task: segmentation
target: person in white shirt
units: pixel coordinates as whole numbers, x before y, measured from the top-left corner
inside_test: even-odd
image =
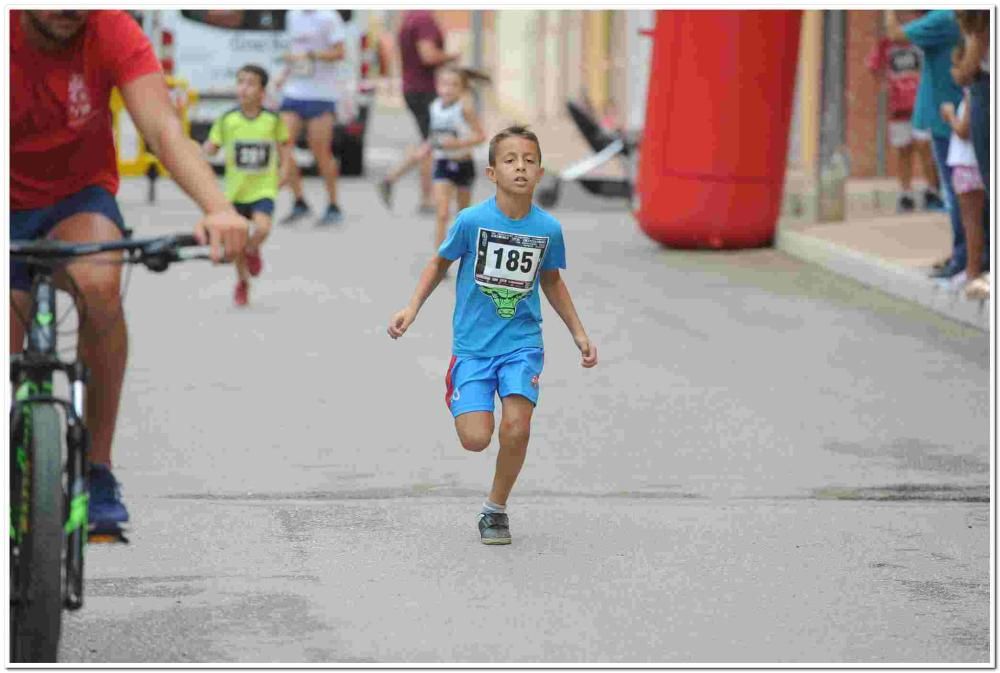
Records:
[[[329,197],[329,203],[323,216],[317,221],[317,225],[330,225],[339,223],[343,217],[337,202],[338,167],[332,152],[332,145],[336,107],[340,90],[341,72],[337,65],[345,56],[345,29],[343,21],[336,11],[314,10],[288,10],[286,17],[286,29],[290,37],[290,51],[284,55],[286,67],[275,83],[283,94],[280,113],[292,139],[298,138],[304,124],[309,148],[315,158],[319,172],[325,183]],[[292,212],[281,220],[281,224],[291,224],[309,215],[311,210],[303,197],[301,173],[293,161],[289,182],[295,197]]]

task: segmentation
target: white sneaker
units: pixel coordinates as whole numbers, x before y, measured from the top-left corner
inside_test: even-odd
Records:
[[[949,278],[943,278],[936,280],[940,288],[952,293],[958,293],[966,285],[967,274],[964,270]]]

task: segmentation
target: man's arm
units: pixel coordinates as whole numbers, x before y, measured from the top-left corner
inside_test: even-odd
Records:
[[[206,216],[195,228],[195,235],[203,242],[209,242],[212,247],[212,257],[217,261],[222,258],[230,259],[246,245],[248,225],[245,219],[239,216],[225,197],[211,168],[201,155],[199,145],[186,136],[169,94],[162,74],[158,72],[141,76],[123,85],[121,91],[127,109],[137,128],[176,182],[198,205]]]
[[[541,286],[546,297],[551,305],[566,325],[570,332],[583,357],[582,365],[587,368],[592,367],[597,364],[597,347],[591,343],[579,318],[568,289],[564,282],[558,269],[542,269],[541,274]]]
[[[425,267],[421,274],[414,292],[407,306],[393,316],[389,324],[388,333],[393,339],[397,339],[405,333],[408,328],[414,321],[419,311],[427,299],[441,282],[453,261],[437,254]]]
[[[984,57],[985,53],[984,45],[980,35],[976,34],[965,34],[965,49],[961,61],[951,69],[952,76],[958,86],[970,86],[980,69],[980,64]]]
[[[214,156],[220,148],[219,146],[214,143],[210,140],[206,140],[201,147],[203,152],[208,156]]]
[[[432,40],[428,39],[418,39],[416,46],[417,51],[422,64],[427,67],[436,67],[450,62],[459,58],[459,54],[455,53],[450,54],[438,48]]]
[[[886,36],[894,42],[901,43],[909,43],[910,41],[899,23],[898,18],[894,10],[889,9],[884,11]]]

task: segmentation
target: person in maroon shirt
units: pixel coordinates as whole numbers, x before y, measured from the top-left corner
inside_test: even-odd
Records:
[[[210,166],[201,157],[199,147],[185,135],[152,47],[134,20],[123,11],[18,11],[11,11],[10,126],[10,240],[31,240],[45,237],[72,242],[120,240],[126,228],[115,198],[119,183],[109,104],[111,88],[118,86],[133,122],[180,187],[199,205],[204,214],[193,230],[198,240],[211,244],[213,260],[232,259],[247,243],[248,224],[226,199]],[[111,469],[111,448],[126,364],[128,340],[120,294],[121,266],[107,262],[122,258],[118,252],[72,263],[65,269],[87,310],[78,333],[78,355],[91,371],[92,393],[87,396],[85,415],[91,438],[90,521],[97,526],[119,524],[129,520]],[[25,335],[21,318],[30,312],[30,279],[24,264],[11,263],[10,351],[19,352]],[[65,289],[70,283],[57,275],[57,284]]]
[[[435,72],[438,67],[458,59],[459,53],[445,53],[443,35],[431,10],[406,10],[399,32],[399,44],[402,63],[402,87],[405,101],[417,123],[422,139],[426,141],[429,135],[430,116],[429,109],[431,103],[437,95],[436,88]],[[431,176],[432,162],[429,155],[420,165],[421,187],[421,213],[436,213],[431,194]]]

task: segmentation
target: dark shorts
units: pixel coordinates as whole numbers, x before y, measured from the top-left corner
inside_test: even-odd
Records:
[[[409,109],[416,119],[422,138],[426,140],[429,136],[430,118],[430,105],[437,96],[435,92],[405,92],[404,97],[405,101]]]
[[[336,106],[335,101],[319,100],[306,100],[285,97],[282,102],[278,112],[290,112],[294,113],[304,120],[309,120],[320,116],[328,112],[332,115],[335,114]]]
[[[233,203],[235,208],[240,215],[248,219],[252,218],[253,212],[260,212],[269,216],[273,215],[274,209],[274,200],[269,198],[264,198],[253,202],[241,203]]]
[[[463,160],[437,159],[434,165],[433,180],[438,181],[449,181],[459,188],[469,188],[473,183],[475,176],[475,168],[472,160]]]
[[[51,205],[42,208],[10,211],[10,240],[35,240],[47,237],[59,223],[79,213],[95,213],[103,215],[112,221],[125,236],[129,235],[114,195],[102,187],[90,186]],[[10,268],[10,289],[29,291],[32,286],[26,263],[11,260]]]

